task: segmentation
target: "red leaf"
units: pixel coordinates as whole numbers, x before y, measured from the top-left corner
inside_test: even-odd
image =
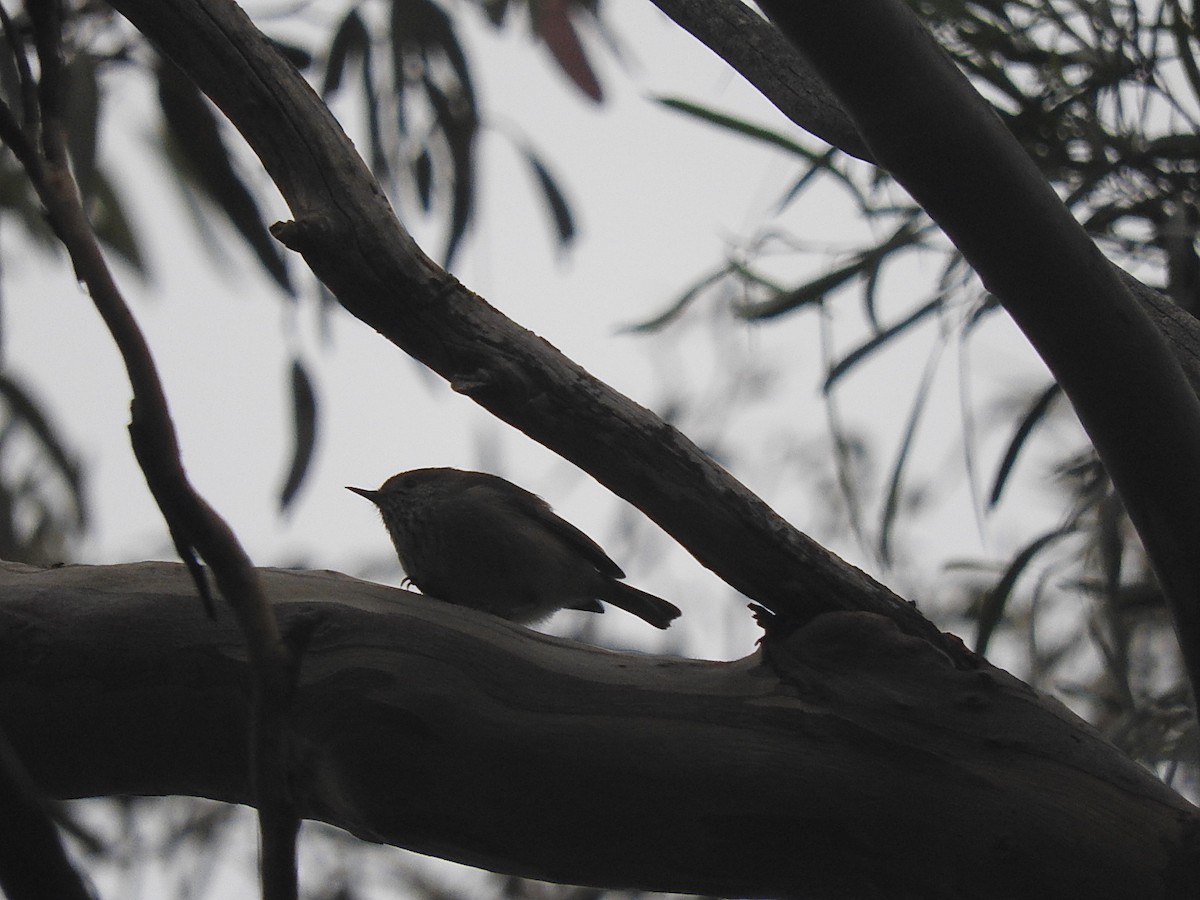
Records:
[[[602,101],[602,89],[589,63],[568,11],[568,0],[544,0],[536,6],[535,27],[539,35],[551,52],[562,71],[590,98],[597,103]]]

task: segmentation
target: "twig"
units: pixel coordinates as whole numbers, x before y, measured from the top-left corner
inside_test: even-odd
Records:
[[[49,222],[70,255],[76,276],[87,288],[124,361],[133,394],[129,431],[135,455],[166,521],[174,541],[211,613],[211,601],[197,554],[207,563],[221,592],[233,610],[247,642],[253,681],[251,720],[252,780],[259,812],[262,847],[263,896],[269,900],[290,900],[297,896],[295,842],[299,826],[288,779],[291,746],[288,733],[288,713],[295,675],[295,666],[251,561],[230,528],[191,486],[184,471],[167,401],[149,348],[108,267],[86,214],[70,168],[61,111],[62,60],[60,7],[52,0],[28,4],[41,71],[38,94],[41,124],[40,142],[18,138],[30,160],[24,166],[47,212]],[[23,133],[9,110],[0,108],[0,136]],[[32,149],[40,143],[41,157]]]

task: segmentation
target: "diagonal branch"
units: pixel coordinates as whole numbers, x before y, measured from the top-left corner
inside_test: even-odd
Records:
[[[455,389],[583,469],[642,510],[729,584],[771,609],[802,621],[825,611],[865,608],[895,618],[904,629],[957,652],[913,607],[788,524],[675,429],[584,371],[539,337],[510,321],[429,259],[399,223],[376,182],[329,111],[293,67],[278,54],[238,7],[226,0],[116,0],[112,4],[163,51],[219,106],[256,152],[292,210],[296,221],[275,226],[275,235],[298,252],[350,312],[448,380]]]
[[[998,117],[947,57],[909,8],[901,1],[765,0],[760,4],[807,57],[848,110],[877,160],[938,222],[1025,333],[1066,392],[1123,499],[1172,606],[1193,689],[1200,689],[1200,496],[1200,403],[1162,334]]]

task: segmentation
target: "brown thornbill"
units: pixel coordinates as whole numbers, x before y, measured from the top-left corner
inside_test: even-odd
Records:
[[[666,628],[681,610],[667,601],[620,582],[625,573],[590,538],[554,513],[544,500],[498,476],[448,468],[425,468],[400,473],[388,479],[378,490],[347,487],[377,505],[408,579],[427,595],[456,604],[486,611],[517,622],[536,622],[563,608],[602,612],[601,600],[626,610],[659,628]]]

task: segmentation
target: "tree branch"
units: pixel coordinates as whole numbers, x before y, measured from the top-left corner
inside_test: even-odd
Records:
[[[1163,336],[1006,127],[901,0],[861,0],[852,4],[826,0],[762,0],[761,5],[814,65],[850,113],[877,160],[940,225],[1027,336],[1067,394],[1129,512],[1172,607],[1193,690],[1200,690],[1200,491],[1200,403]]]
[[[871,613],[831,613],[785,636],[769,637],[755,656],[729,664],[615,653],[547,637],[482,613],[331,573],[259,570],[282,623],[312,630],[290,719],[301,754],[301,811],[364,837],[490,869],[563,882],[742,896],[942,896],[950,883],[961,897],[1146,898],[1195,896],[1200,813],[1061,707],[999,670],[957,671],[944,655]],[[0,565],[0,718],[41,784],[60,797],[112,794],[189,794],[236,802],[248,801],[244,733],[245,650],[235,626],[204,620],[178,564],[48,568]]]
[[[870,162],[870,152],[852,121],[809,63],[777,29],[740,0],[651,0],[662,12],[712,50],[757,89],[795,124],[848,154]]]
[[[210,617],[214,614],[205,574],[195,557],[197,552],[208,563],[241,628],[252,662],[252,779],[255,786],[254,799],[261,822],[264,900],[291,900],[297,896],[295,837],[300,823],[289,794],[290,732],[286,724],[294,666],[250,559],[225,521],[197,493],[185,474],[173,421],[151,352],[111,272],[89,221],[69,162],[63,113],[64,83],[59,2],[40,2],[28,4],[40,66],[39,97],[41,159],[33,158],[33,140],[24,166],[45,208],[50,225],[70,256],[77,278],[85,285],[124,362],[132,391],[130,434],[133,451]],[[0,114],[8,124],[4,132],[20,130],[6,108]]]

